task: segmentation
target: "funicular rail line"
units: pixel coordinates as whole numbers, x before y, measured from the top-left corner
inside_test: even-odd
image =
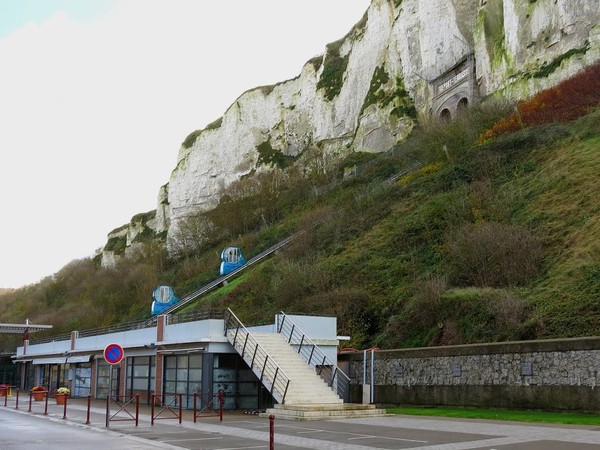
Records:
[[[300,231],[295,234],[281,241],[250,259],[242,266],[225,275],[221,276],[209,283],[188,295],[175,304],[162,311],[161,314],[167,315],[172,313],[185,305],[219,286],[225,281],[233,277],[254,264],[269,256],[281,248],[288,244],[298,236],[304,233],[304,231]],[[156,316],[155,316],[147,320],[147,323],[152,323],[156,321]]]

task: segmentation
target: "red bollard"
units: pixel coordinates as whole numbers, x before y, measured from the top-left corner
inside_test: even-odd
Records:
[[[108,429],[109,425],[109,412],[110,414],[109,401],[110,395],[107,395],[106,400],[106,425],[105,425]]]
[[[197,394],[198,393],[194,392],[193,397],[193,405],[194,419],[194,423],[196,423],[197,419],[197,414],[196,416],[197,408]]]
[[[7,406],[8,392],[8,390],[5,396],[4,404],[5,408]]]
[[[44,415],[48,415],[48,398],[49,396],[47,391],[46,390],[45,397],[45,406]]]
[[[16,391],[16,404],[15,409],[18,409],[19,397],[19,392],[20,392],[18,388]]]
[[[63,416],[63,420],[66,420],[67,418],[67,411],[68,395],[65,395],[64,403]]]
[[[179,394],[179,424],[183,423],[182,422],[182,394]]]
[[[87,400],[87,419],[85,423],[87,425],[91,424],[90,419],[91,399],[91,395],[88,395]]]
[[[221,390],[219,393],[219,399],[220,409],[219,407],[220,415],[220,422],[222,422],[223,418],[223,403],[224,405],[223,393]]]
[[[274,443],[274,422],[275,416],[271,414],[269,417],[270,426],[269,437],[270,441],[270,445],[269,449],[272,450],[276,449],[275,448]]]
[[[155,412],[155,394],[152,394],[151,397],[151,426],[155,425],[154,424]]]

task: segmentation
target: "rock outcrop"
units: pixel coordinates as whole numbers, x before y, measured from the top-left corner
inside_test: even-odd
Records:
[[[179,151],[177,164],[167,185],[161,188],[155,219],[145,224],[155,233],[166,233],[168,238],[175,234],[178,221],[188,215],[215,207],[227,186],[244,176],[268,170],[286,158],[301,163],[303,154],[311,149],[327,154],[340,155],[353,151],[370,152],[386,151],[409,134],[418,115],[452,113],[460,104],[467,105],[482,97],[499,96],[517,100],[557,84],[600,59],[600,2],[587,0],[374,0],[363,17],[340,41],[328,44],[323,55],[307,62],[298,77],[272,86],[259,87],[243,93],[217,121],[189,135]]]

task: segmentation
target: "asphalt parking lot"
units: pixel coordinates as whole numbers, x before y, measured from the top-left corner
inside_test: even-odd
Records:
[[[600,449],[600,428],[552,425],[537,425],[503,422],[425,418],[389,415],[391,416],[357,419],[307,421],[273,420],[275,449],[408,449],[433,450],[483,449],[492,450],[579,450]],[[7,406],[0,398],[0,423],[4,421],[11,428],[30,430],[30,425],[19,425],[19,421],[45,420],[62,427],[76,427],[77,437],[73,448],[95,448],[99,433],[104,433],[106,437],[121,439],[122,448],[167,448],[231,450],[238,449],[269,449],[270,418],[238,413],[225,413],[222,423],[217,415],[202,416],[194,423],[193,412],[184,410],[181,421],[167,409],[156,417],[161,409],[155,409],[155,420],[153,426],[150,407],[140,406],[137,427],[132,417],[136,413],[134,408],[122,411],[113,405],[109,405],[109,417],[115,415],[106,427],[107,410],[105,401],[92,401],[88,417],[87,399],[71,399],[66,410],[50,399],[46,415],[44,402],[32,402],[32,411],[28,412],[29,405],[28,396],[21,396],[17,410],[14,397],[7,398]],[[43,448],[32,444],[38,441],[30,439],[30,447],[8,440],[0,434],[0,449],[25,449]],[[44,442],[43,449],[65,448],[66,433],[55,446],[48,438]],[[84,445],[85,436],[89,436],[89,446]]]

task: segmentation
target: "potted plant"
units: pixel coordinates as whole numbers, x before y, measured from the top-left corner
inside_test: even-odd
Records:
[[[43,400],[46,394],[46,389],[42,386],[35,386],[31,389],[31,393],[35,401],[39,401]]]
[[[66,387],[60,387],[60,388],[53,390],[52,393],[54,396],[57,404],[61,405],[65,403],[66,398],[70,396],[70,390]]]
[[[10,386],[5,384],[0,384],[0,397],[3,397],[7,396]]]

